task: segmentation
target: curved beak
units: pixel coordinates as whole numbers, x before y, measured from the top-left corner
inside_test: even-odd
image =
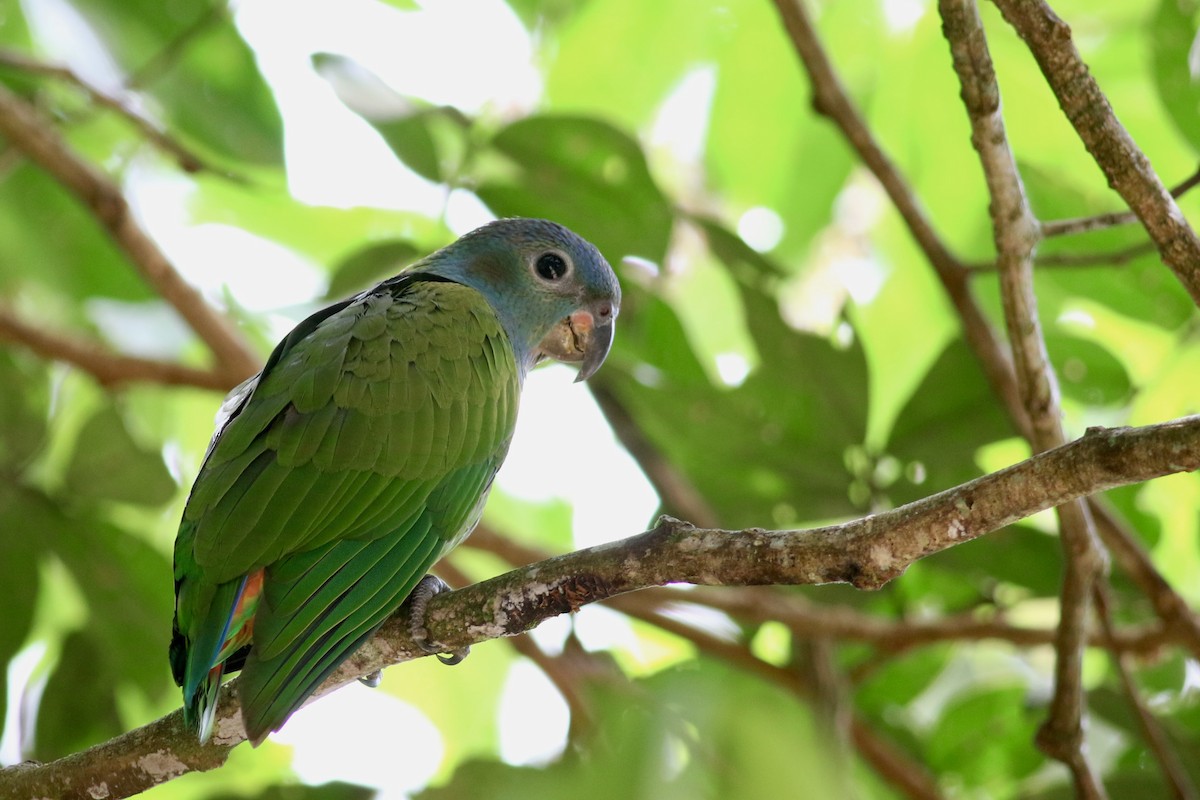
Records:
[[[581,364],[576,382],[582,381],[594,374],[604,362],[612,344],[615,326],[615,314],[611,303],[600,304],[596,311],[581,308],[560,321],[539,344],[540,353],[564,362]]]

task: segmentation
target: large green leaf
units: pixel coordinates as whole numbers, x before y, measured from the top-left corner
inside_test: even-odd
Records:
[[[1179,132],[1192,146],[1195,151],[1200,151],[1200,83],[1191,64],[1192,50],[1198,32],[1197,17],[1200,5],[1196,0],[1160,0],[1155,14],[1147,29],[1153,61],[1152,74],[1159,98]]]
[[[318,72],[329,80],[343,102],[375,128],[402,163],[427,180],[438,182],[454,183],[464,165],[472,121],[456,108],[445,106],[431,106],[427,102],[398,94],[372,72],[354,60],[338,54],[318,53],[313,56],[313,63]],[[390,107],[397,110],[385,113],[363,107],[362,96],[377,98],[380,106]],[[354,96],[347,96],[343,89],[348,86],[354,87]]]
[[[1017,797],[1014,783],[1038,768],[1043,762],[1033,743],[1041,718],[1041,710],[1031,707],[1027,701],[1025,688],[1018,686],[984,690],[959,697],[944,710],[929,738],[928,755],[930,765],[968,787],[982,791],[991,797]]]
[[[1086,298],[1101,303],[1119,313],[1171,329],[1184,324],[1194,314],[1194,304],[1179,282],[1151,250],[1119,266],[1100,264],[1089,267],[1038,267],[1036,271],[1039,312],[1045,327],[1050,331],[1071,298]],[[1041,219],[1069,218],[1120,210],[1120,198],[1070,174],[1022,163],[1022,174],[1035,211]],[[1081,235],[1056,237],[1045,240],[1038,253],[1045,256],[1073,256],[1119,252],[1148,240],[1145,232],[1135,224],[1104,229]]]
[[[673,220],[670,206],[651,177],[639,143],[619,129],[591,117],[537,116],[519,120],[500,130],[490,142],[490,148],[503,157],[504,164],[484,164],[476,193],[499,216],[545,217],[563,223],[591,241],[614,263],[626,256],[636,256],[663,263]]]
[[[965,482],[982,474],[973,459],[981,446],[1015,435],[1006,415],[991,391],[979,366],[961,340],[956,340],[945,350],[901,411],[894,425],[886,451],[902,463],[901,477],[886,490],[895,503],[901,504]]]
[[[88,211],[44,172],[26,162],[18,166],[0,182],[0,290],[10,292],[25,282],[35,282],[75,298],[100,296],[132,301],[147,300],[153,295]]]
[[[702,659],[679,668],[669,669],[634,684],[634,692],[617,687],[589,692],[599,716],[597,728],[588,738],[588,758],[580,758],[569,752],[561,760],[544,768],[514,768],[497,763],[471,762],[460,768],[446,785],[420,793],[421,800],[455,800],[479,797],[532,800],[569,797],[585,800],[620,797],[636,800],[712,797],[727,800],[794,796],[800,786],[814,797],[841,797],[850,777],[841,773],[828,738],[796,696],[740,671]],[[639,703],[645,696],[654,698],[652,703]]]
[[[1097,343],[1062,334],[1046,335],[1046,344],[1064,396],[1092,407],[1109,406],[1123,404],[1130,400],[1132,393],[1131,379],[1120,361],[1109,351]]]
[[[0,350],[0,441],[0,470],[12,471],[24,465],[42,446],[46,437],[49,400],[49,390],[45,366],[26,358],[16,358],[10,353]]]
[[[787,526],[802,520],[828,519],[857,512],[848,490],[853,477],[846,469],[846,451],[864,441],[866,409],[866,367],[861,349],[854,343],[840,349],[824,339],[787,328],[772,299],[747,287],[742,295],[749,326],[763,363],[738,387],[713,386],[691,351],[675,313],[666,303],[631,286],[622,315],[622,330],[612,358],[614,366],[604,372],[598,385],[622,403],[648,438],[696,486],[726,526]]]
[[[128,683],[149,699],[159,699],[170,686],[166,662],[173,602],[171,561],[162,553],[135,536],[100,519],[85,517],[75,520],[71,533],[62,537],[54,549],[72,574],[86,600],[89,615],[87,627],[97,654],[91,667],[97,679],[105,679],[111,686]]]
[[[0,481],[0,585],[4,586],[4,613],[0,615],[0,665],[6,665],[24,644],[33,620],[39,588],[39,560],[48,543],[47,535],[52,534],[60,519],[52,507],[42,496],[6,481]],[[0,681],[0,715],[7,714],[8,681]]]
[[[118,62],[160,103],[174,132],[183,133],[204,148],[240,163],[282,164],[282,122],[273,95],[259,71],[253,52],[239,34],[223,2],[216,0],[179,0],[166,8],[155,0],[71,0],[100,36]]]
[[[87,500],[106,499],[153,506],[163,504],[172,498],[177,488],[159,452],[145,448],[133,439],[115,406],[107,405],[96,412],[85,424],[78,437],[73,456],[64,478],[65,490],[75,497]]]
[[[123,728],[116,704],[116,695],[110,675],[96,670],[96,663],[99,658],[99,648],[92,633],[85,630],[70,634],[63,644],[60,658],[46,685],[39,705],[34,753],[38,760],[50,761],[80,750],[121,733]]]

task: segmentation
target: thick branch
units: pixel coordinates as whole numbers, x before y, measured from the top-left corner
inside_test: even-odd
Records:
[[[91,341],[48,331],[23,320],[10,309],[0,305],[0,339],[24,345],[41,357],[71,364],[91,374],[101,385],[108,386],[137,381],[148,381],[165,385],[183,385],[228,392],[234,385],[230,376],[208,370],[202,370],[175,363],[115,354]]]
[[[35,108],[4,86],[0,84],[0,133],[67,188],[94,214],[150,286],[175,308],[212,351],[217,360],[217,371],[224,373],[233,385],[256,372],[261,366],[260,361],[227,319],[213,309],[198,292],[182,278],[156,244],[137,223],[123,195],[110,179],[69,149],[53,127]]]
[[[1027,44],[1063,110],[1090,154],[1104,173],[1110,186],[1119,193],[1156,243],[1163,261],[1175,274],[1195,301],[1200,305],[1200,241],[1148,160],[1118,120],[1107,98],[1089,72],[1072,40],[1070,27],[1042,0],[993,0],[1003,16]]]
[[[861,588],[877,588],[902,573],[913,561],[994,531],[1021,518],[1089,494],[1169,474],[1200,469],[1200,415],[1146,427],[1090,430],[1083,438],[974,481],[891,511],[827,528],[787,531],[701,529],[666,517],[651,531],[620,541],[552,558],[466,588],[435,596],[427,608],[428,635],[454,649],[530,630],[543,620],[628,591],[680,582],[714,585],[746,585],[848,582]],[[245,739],[234,698],[236,679],[223,689],[213,743],[202,747],[181,723],[181,710],[97,747],[46,765],[23,765],[0,772],[17,796],[53,796],[63,800],[126,797],[191,770],[211,769],[223,763],[229,749]],[[387,666],[424,655],[410,640],[407,607],[403,608],[320,689],[316,696]],[[102,781],[108,794],[95,794]]]

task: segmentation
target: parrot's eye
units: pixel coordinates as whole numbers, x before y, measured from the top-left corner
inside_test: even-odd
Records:
[[[562,256],[556,253],[550,252],[540,255],[535,263],[535,270],[542,279],[553,282],[562,278],[568,271],[568,264]]]

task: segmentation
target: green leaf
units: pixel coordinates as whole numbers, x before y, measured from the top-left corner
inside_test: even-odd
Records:
[[[73,456],[64,476],[64,489],[76,497],[87,500],[105,499],[152,506],[161,505],[174,497],[177,487],[166,467],[159,452],[142,447],[132,437],[115,406],[107,405],[96,412],[84,425],[78,437]]]
[[[589,698],[599,717],[596,730],[587,737],[587,758],[579,758],[569,750],[561,760],[544,768],[515,768],[496,763],[471,762],[463,765],[445,785],[420,793],[421,800],[464,800],[481,797],[497,800],[542,800],[567,797],[589,800],[618,797],[675,800],[713,796],[728,800],[793,796],[798,787],[806,787],[813,797],[843,797],[847,776],[839,774],[839,760],[830,752],[828,736],[816,725],[808,708],[791,693],[723,665],[701,659],[682,667],[669,669],[635,683],[635,689],[590,687]]]
[[[97,653],[93,666],[95,676],[106,680],[109,685],[128,684],[150,699],[158,700],[171,688],[166,659],[174,600],[171,580],[172,564],[163,553],[126,531],[94,517],[73,520],[75,535],[63,536],[56,544],[56,552],[70,571],[87,601],[89,617],[87,625]]]
[[[965,482],[979,476],[980,472],[973,459],[980,446],[1015,434],[1007,417],[987,383],[982,371],[962,340],[955,340],[940,356],[900,413],[894,425],[886,451],[902,463],[901,477],[887,490],[894,503],[901,504]]]
[[[696,486],[725,526],[790,525],[800,520],[827,519],[856,513],[857,507],[848,493],[853,478],[846,466],[846,449],[861,443],[865,428],[866,368],[862,350],[854,343],[842,350],[820,338],[791,330],[783,322],[772,299],[748,289],[742,294],[748,323],[764,364],[737,387],[714,387],[693,354],[676,315],[669,306],[635,286],[628,286],[621,320],[622,330],[610,358],[611,366],[593,380],[596,392],[609,392],[631,414],[647,438]]]
[[[273,786],[253,796],[253,800],[369,800],[378,794],[375,789],[337,781],[314,786],[302,785],[303,784]],[[247,795],[239,793],[224,793],[209,796],[207,800],[247,800]]]
[[[1159,98],[1179,132],[1192,146],[1194,151],[1200,151],[1200,84],[1190,64],[1191,50],[1197,35],[1197,12],[1200,8],[1196,0],[1160,0],[1157,10],[1147,30],[1150,43],[1149,49],[1152,59],[1152,75]]]
[[[404,240],[392,240],[369,245],[353,252],[334,267],[325,299],[340,299],[370,286],[379,280],[394,275],[421,255],[421,250],[411,242]]]
[[[377,130],[399,160],[419,175],[431,181],[453,183],[463,166],[468,150],[467,138],[473,122],[457,109],[447,106],[431,106],[425,101],[399,94],[373,73],[353,59],[338,54],[318,53],[311,58],[318,72],[329,81],[343,103]],[[395,109],[389,113],[366,107],[362,100],[364,96],[373,98],[378,105]],[[355,90],[352,96],[345,91],[348,86]]]
[[[123,725],[118,712],[113,685],[102,675],[98,675],[95,665],[99,657],[99,649],[93,635],[87,630],[73,633],[64,641],[59,660],[46,685],[38,709],[34,754],[38,760],[50,761],[108,739],[122,732]]]
[[[1062,392],[1067,397],[1089,406],[1109,406],[1123,404],[1130,400],[1133,390],[1130,378],[1121,362],[1101,344],[1067,335],[1053,333],[1046,336],[1046,345],[1056,372]]]
[[[1075,298],[1085,298],[1102,304],[1122,314],[1172,330],[1186,323],[1194,313],[1194,304],[1180,283],[1160,262],[1156,252],[1151,250],[1118,267],[1101,263],[1093,267],[1038,267],[1034,276],[1040,314],[1050,332],[1052,321],[1058,320],[1067,305]],[[1093,183],[1061,170],[1053,171],[1022,162],[1020,166],[1034,210],[1041,219],[1069,218],[1120,210],[1120,199],[1111,192],[1098,193]],[[1147,241],[1144,231],[1137,226],[1117,226],[1080,235],[1052,237],[1039,248],[1039,256],[1064,256],[1118,252]]]
[[[855,705],[865,713],[885,719],[892,711],[904,709],[927,689],[949,662],[953,649],[951,645],[936,645],[929,647],[912,650],[884,662],[877,670],[873,670],[867,679],[859,685],[855,694]]]
[[[78,201],[43,171],[27,163],[21,163],[0,182],[0,289],[9,294],[27,282],[34,282],[77,299],[99,296],[131,301],[144,301],[154,296],[89,212]]]
[[[476,193],[499,216],[545,217],[560,222],[596,244],[613,264],[627,256],[636,256],[663,263],[673,220],[670,206],[651,177],[642,150],[634,139],[611,125],[589,117],[536,116],[519,120],[500,130],[490,142],[491,151],[502,156],[505,163],[482,169]]]
[[[237,31],[224,4],[202,0],[178,0],[166,11],[157,0],[71,0],[100,36],[116,60],[161,104],[171,130],[184,133],[204,148],[237,162],[258,165],[283,163],[282,122],[274,97],[259,71],[254,54]]]
[[[402,239],[437,244],[444,243],[449,235],[438,222],[414,213],[364,207],[346,209],[327,206],[315,206],[296,200],[284,186],[270,183],[241,187],[225,180],[202,174],[196,177],[197,190],[190,199],[189,209],[195,223],[210,222],[237,226],[254,234],[281,243],[321,265],[336,264],[369,241]]]
[[[1025,525],[1017,524],[977,539],[963,543],[935,555],[925,562],[950,574],[960,576],[978,586],[987,586],[999,581],[1028,588],[1038,597],[1053,597],[1057,595],[1061,580],[1062,548],[1057,538]]]
[[[46,438],[49,397],[49,390],[45,366],[29,359],[19,359],[9,352],[0,350],[0,386],[5,387],[0,393],[0,471],[18,469],[42,448]]]
[[[958,698],[945,709],[928,740],[928,757],[930,765],[946,774],[956,776],[967,786],[991,791],[993,796],[1012,793],[1014,782],[1036,770],[1043,761],[1032,743],[1041,720],[1042,710],[1029,707],[1023,686],[984,690]]]
[[[42,496],[5,481],[0,481],[0,533],[0,563],[0,585],[4,586],[4,613],[0,615],[0,667],[5,667],[25,643],[35,612],[39,588],[39,561],[49,533],[58,519]],[[0,719],[7,713],[7,679],[0,682]],[[23,531],[25,535],[12,535]]]

